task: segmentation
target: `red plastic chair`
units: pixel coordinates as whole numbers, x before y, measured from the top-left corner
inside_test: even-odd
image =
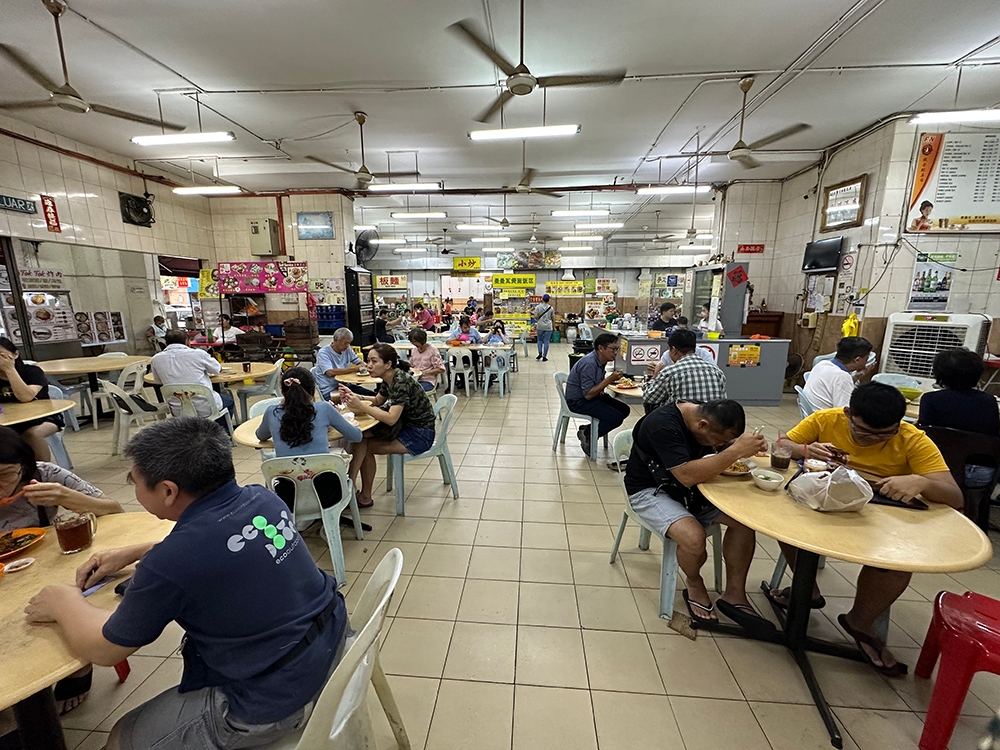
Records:
[[[941,662],[919,745],[920,750],[946,750],[972,680],[976,672],[983,671],[1000,674],[1000,601],[972,592],[967,592],[961,596],[950,592],[940,592],[935,599],[933,616],[915,670],[915,677],[929,679],[940,654]]]

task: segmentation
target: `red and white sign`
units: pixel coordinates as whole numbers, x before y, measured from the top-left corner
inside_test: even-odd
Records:
[[[696,346],[699,351],[707,352],[711,355],[713,363],[718,364],[719,344],[711,344],[701,343]]]
[[[740,254],[764,254],[765,244],[738,244],[736,252]]]
[[[39,196],[42,207],[42,212],[45,218],[47,228],[48,232],[61,233],[61,227],[56,208],[55,199],[46,195]]]
[[[643,365],[658,362],[661,356],[661,346],[657,344],[655,345],[633,345],[629,347],[630,365]]]
[[[749,280],[745,267],[742,265],[738,265],[726,274],[733,287],[737,287]]]

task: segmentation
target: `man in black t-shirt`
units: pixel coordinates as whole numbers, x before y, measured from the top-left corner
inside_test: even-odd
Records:
[[[50,398],[48,381],[42,369],[35,365],[26,364],[21,358],[15,345],[7,337],[0,337],[0,402],[6,403],[21,402],[29,402],[37,399],[46,400]],[[64,425],[63,415],[58,414],[47,417],[18,423],[10,426],[23,437],[32,449],[38,461],[51,462],[51,453],[45,439],[59,431]]]
[[[632,510],[661,535],[677,542],[677,562],[687,579],[683,595],[692,619],[704,622],[718,621],[700,570],[707,559],[705,528],[715,523],[727,525],[724,548],[727,572],[725,590],[717,602],[720,612],[757,635],[774,627],[756,613],[746,596],[746,578],[755,547],[754,531],[722,513],[704,498],[696,485],[713,479],[737,460],[751,457],[767,447],[764,438],[756,434],[744,434],[745,418],[742,406],[734,400],[718,400],[702,403],[684,401],[660,407],[641,419],[633,429],[633,447],[626,469],[624,481]]]
[[[665,302],[660,307],[660,312],[659,317],[655,319],[649,327],[651,331],[671,331],[677,324],[677,320],[675,317],[676,307],[673,303]]]

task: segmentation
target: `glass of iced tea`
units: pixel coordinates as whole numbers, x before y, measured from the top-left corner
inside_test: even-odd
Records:
[[[63,554],[72,554],[88,548],[91,544],[96,532],[96,516],[92,513],[84,513],[66,512],[56,517],[54,524],[59,545]]]
[[[772,468],[782,471],[787,470],[790,464],[791,455],[790,446],[779,438],[772,445],[770,457],[770,464]]]

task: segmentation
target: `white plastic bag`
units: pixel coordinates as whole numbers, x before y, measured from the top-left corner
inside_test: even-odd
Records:
[[[873,498],[873,491],[870,485],[855,471],[844,466],[840,466],[833,471],[803,473],[790,482],[787,489],[789,495],[798,503],[819,511],[828,512],[842,512],[859,510]]]

